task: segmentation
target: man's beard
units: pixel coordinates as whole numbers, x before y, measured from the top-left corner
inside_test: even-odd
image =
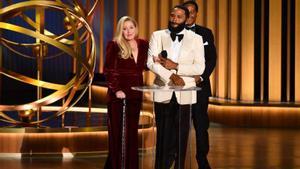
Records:
[[[174,27],[172,26],[170,21],[169,21],[168,25],[168,29],[173,33],[177,33],[176,34],[182,31],[185,27],[185,22],[184,22],[180,24],[176,27]]]

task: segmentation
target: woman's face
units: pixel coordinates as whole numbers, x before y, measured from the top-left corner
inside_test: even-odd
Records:
[[[134,39],[136,35],[136,28],[133,22],[131,21],[125,21],[123,27],[122,33],[124,38],[125,38],[125,40],[129,41]]]

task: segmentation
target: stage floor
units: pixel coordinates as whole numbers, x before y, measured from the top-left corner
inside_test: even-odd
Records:
[[[210,146],[209,160],[213,169],[300,169],[300,146],[299,142],[300,138],[299,129],[249,128],[240,128],[226,127],[215,124],[212,124],[209,130],[210,136],[211,148]],[[67,157],[62,158],[54,157],[48,157],[22,158],[15,156],[11,156],[9,154],[0,156],[0,169],[7,169],[66,169],[102,169],[106,158],[105,155],[101,156],[75,158]],[[144,167],[139,167],[142,169],[150,169],[153,163],[152,159],[153,155],[150,151],[140,154],[141,159],[140,166],[143,161]],[[192,140],[191,147],[192,153],[191,151],[192,160],[187,162],[191,167],[193,169],[197,169],[197,165],[194,156],[195,144]],[[193,132],[191,136],[195,136]]]

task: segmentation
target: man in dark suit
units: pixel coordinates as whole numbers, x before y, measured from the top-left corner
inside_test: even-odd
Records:
[[[202,36],[204,45],[205,57],[205,69],[202,75],[195,77],[198,80],[197,85],[203,89],[197,92],[197,103],[193,105],[192,113],[192,117],[194,125],[196,132],[196,137],[197,151],[196,156],[199,168],[200,169],[210,169],[210,165],[207,159],[207,155],[209,151],[209,137],[208,135],[209,119],[207,111],[208,110],[209,96],[211,96],[211,89],[209,76],[210,76],[214,69],[216,64],[216,49],[214,43],[214,37],[211,30],[207,28],[200,26],[195,23],[197,17],[198,9],[198,4],[194,1],[185,1],[182,5],[188,8],[190,14],[188,19],[186,22],[186,29],[192,30],[197,34]]]

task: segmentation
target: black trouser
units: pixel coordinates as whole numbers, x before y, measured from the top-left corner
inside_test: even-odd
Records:
[[[188,138],[190,126],[190,105],[179,105],[174,94],[170,102],[166,104],[164,103],[155,103],[155,115],[157,131],[156,152],[155,169],[169,169],[172,165],[172,164],[175,159],[175,169],[184,169],[184,165]]]
[[[196,156],[199,168],[200,169],[209,169],[210,167],[207,159],[207,155],[209,151],[209,137],[208,133],[209,123],[209,119],[207,109],[208,111],[208,104],[209,100],[208,96],[202,95],[198,93],[197,94],[197,103],[193,105],[192,116],[194,126],[196,133],[196,143],[197,149]]]

